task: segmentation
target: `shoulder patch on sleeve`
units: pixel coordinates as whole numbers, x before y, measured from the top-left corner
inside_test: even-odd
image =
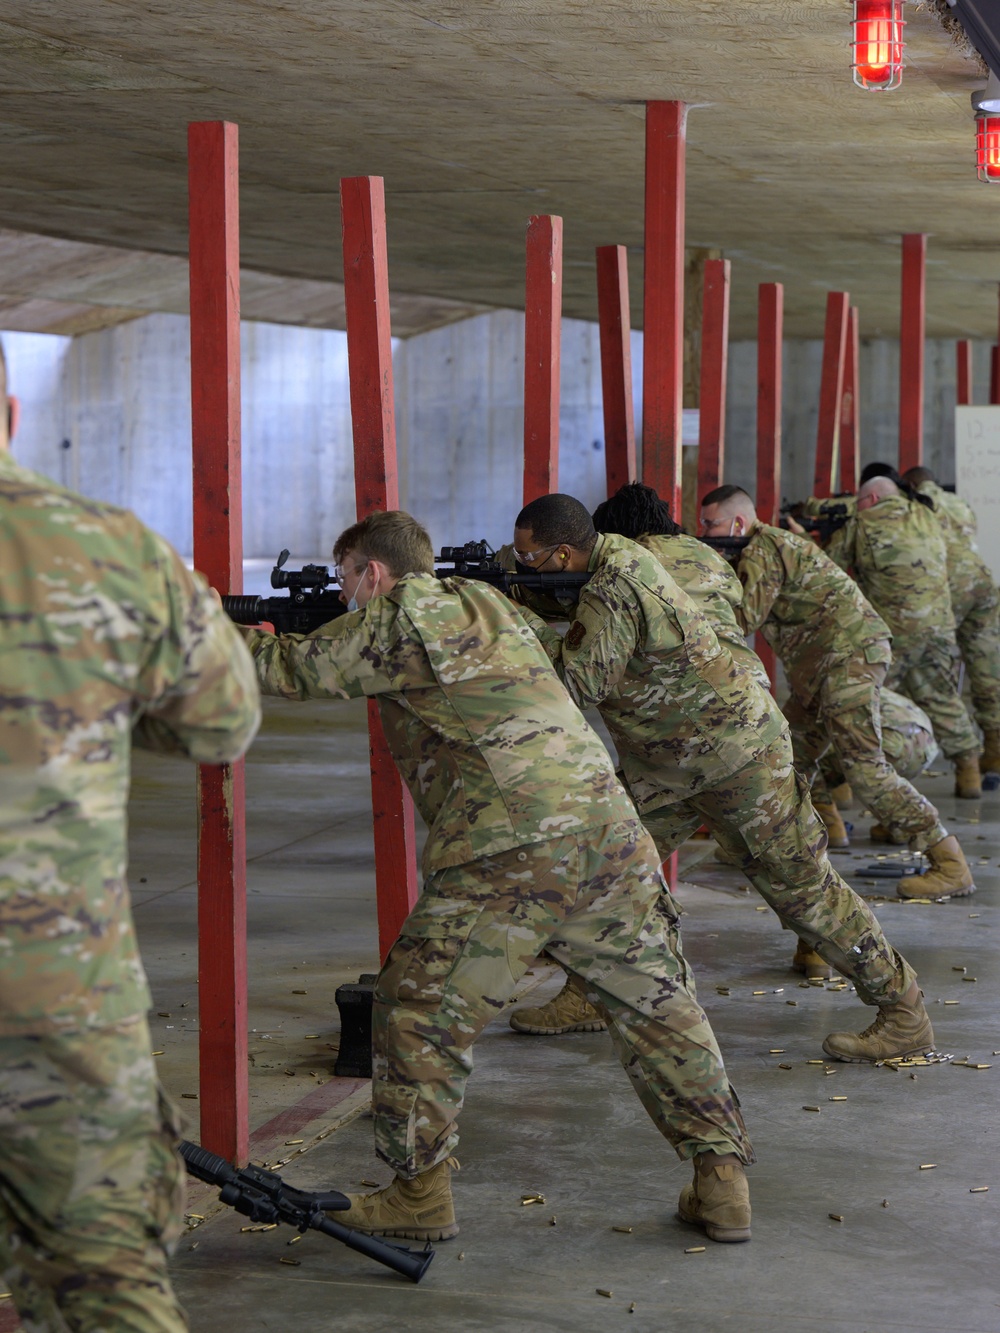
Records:
[[[578,648],[586,636],[586,628],[584,624],[578,620],[574,621],[566,635],[565,642],[566,646],[572,649]]]

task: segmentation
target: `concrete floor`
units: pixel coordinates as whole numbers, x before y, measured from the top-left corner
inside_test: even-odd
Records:
[[[851,992],[805,987],[787,970],[791,941],[734,872],[707,861],[705,843],[686,849],[684,940],[758,1152],[751,1176],[755,1235],[749,1246],[715,1246],[673,1217],[677,1193],[689,1175],[648,1122],[602,1033],[550,1039],[519,1036],[498,1019],[481,1039],[462,1123],[461,1171],[454,1186],[463,1233],[443,1244],[419,1288],[313,1232],[289,1249],[287,1229],[252,1234],[202,1186],[192,1190],[189,1208],[202,1215],[180,1245],[173,1274],[196,1333],[227,1326],[242,1333],[298,1329],[449,1331],[739,1329],[741,1333],[792,1333],[819,1328],[856,1332],[996,1333],[999,1328],[1000,1170],[995,1149],[1000,1039],[997,950],[1000,793],[958,807],[944,775],[922,781],[975,862],[979,894],[947,904],[877,906],[891,939],[917,967],[936,1027],[938,1049],[990,1068],[946,1064],[904,1072],[821,1062],[820,1040],[832,1028],[864,1026],[869,1016]],[[254,1160],[291,1158],[282,1173],[300,1187],[351,1189],[389,1176],[372,1154],[366,1083],[329,1077],[337,1041],[336,986],[376,964],[364,708],[269,703],[264,730],[248,761],[251,1108]],[[179,763],[138,759],[132,813],[132,876],[140,938],[154,990],[153,1032],[164,1083],[176,1097],[197,1092],[193,775]],[[855,810],[856,850],[836,862],[864,894],[880,892],[861,872],[875,857],[863,835],[869,823]],[[552,968],[528,978],[542,998],[559,985]],[[196,1138],[198,1101],[180,1100]],[[545,1205],[521,1206],[521,1195],[537,1190]]]

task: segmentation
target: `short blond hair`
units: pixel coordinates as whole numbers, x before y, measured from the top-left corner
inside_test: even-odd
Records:
[[[374,512],[342,532],[334,544],[333,557],[339,563],[351,550],[369,560],[374,559],[384,564],[395,579],[409,573],[434,573],[434,556],[432,543],[426,529],[415,519],[404,511]]]

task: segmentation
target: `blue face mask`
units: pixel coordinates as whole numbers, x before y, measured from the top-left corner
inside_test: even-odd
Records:
[[[347,605],[348,612],[354,612],[361,609],[358,604],[356,595],[364,576],[365,576],[363,571],[359,581],[358,586],[355,591],[355,595],[351,597]],[[378,577],[374,584],[371,596],[374,597],[378,584]],[[368,565],[365,569],[367,572]]]

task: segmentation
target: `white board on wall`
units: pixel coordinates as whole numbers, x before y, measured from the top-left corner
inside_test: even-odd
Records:
[[[977,548],[993,573],[994,579],[1000,582],[1000,406],[958,406],[956,410],[956,493],[971,505],[976,515],[978,524]]]

